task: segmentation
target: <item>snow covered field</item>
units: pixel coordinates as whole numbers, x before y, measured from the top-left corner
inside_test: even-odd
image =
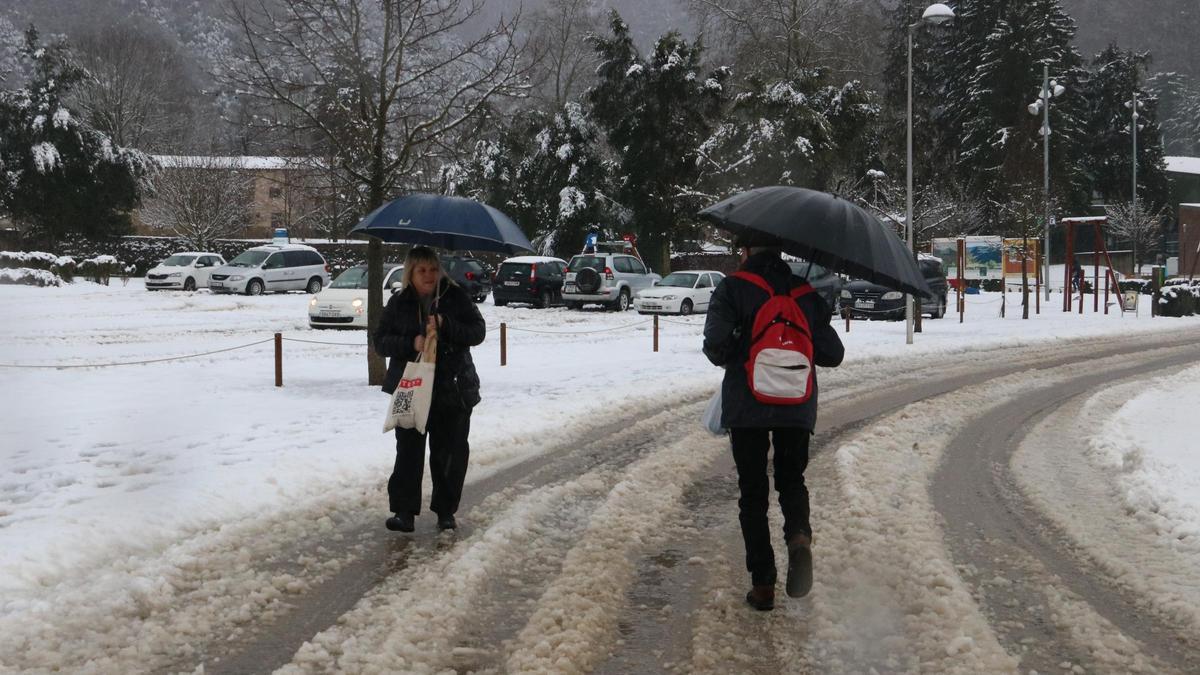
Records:
[[[159,361],[99,368],[4,368],[0,416],[0,623],[56,601],[54,585],[219,527],[272,518],[332,496],[374,493],[381,527],[387,512],[383,488],[393,460],[393,436],[379,433],[386,396],[366,384],[363,332],[311,331],[306,324],[307,294],[233,297],[196,293],[147,293],[135,279],[127,287],[78,283],[60,288],[1,287],[0,364],[25,366],[71,366]],[[601,414],[695,401],[714,389],[721,374],[699,354],[703,316],[661,319],[660,352],[652,352],[651,319],[638,314],[497,307],[480,305],[490,331],[486,342],[474,350],[485,399],[473,414],[471,482],[570,438]],[[1132,392],[1089,443],[1095,458],[1128,467],[1122,475],[1130,501],[1161,506],[1175,532],[1200,530],[1200,451],[1188,421],[1200,400],[1200,371],[1193,369]],[[986,363],[989,347],[1200,326],[1200,318],[1173,319],[1091,314],[1064,314],[1052,306],[1023,322],[1010,294],[1007,319],[999,318],[999,294],[968,295],[966,319],[927,320],[914,346],[904,345],[904,322],[870,322],[838,323],[848,354],[837,380],[849,381],[883,359],[975,353]],[[274,388],[271,335],[284,334],[284,387]],[[499,366],[498,326],[508,324],[508,366]],[[832,385],[821,392],[831,399],[839,394]]]

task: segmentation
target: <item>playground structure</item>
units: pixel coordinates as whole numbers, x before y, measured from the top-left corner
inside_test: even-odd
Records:
[[[1108,315],[1112,295],[1121,311],[1136,311],[1136,303],[1128,301],[1120,290],[1117,274],[1103,236],[1103,228],[1108,222],[1105,216],[1065,217],[1060,222],[1064,228],[1065,242],[1065,256],[1063,268],[1063,296],[1062,311],[1084,313],[1087,275],[1081,266],[1076,274],[1071,274],[1077,267],[1075,244],[1079,228],[1091,228],[1095,251],[1078,253],[1089,256],[1092,268],[1090,282],[1093,299],[1093,313],[1101,313],[1101,287],[1103,294],[1103,313]],[[1036,240],[1004,239],[1001,246],[1001,317],[1005,314],[1008,277],[1014,273],[1026,272],[1030,290],[1036,304],[1035,311],[1040,314],[1042,275],[1040,261],[1042,253]],[[967,281],[965,270],[969,268],[972,255],[967,251],[967,237],[958,237],[955,243],[955,279],[952,283],[956,291],[957,309],[961,323],[963,319]],[[1158,298],[1162,275],[1156,273],[1152,279],[1154,297]],[[1155,303],[1151,302],[1151,316],[1155,313]]]

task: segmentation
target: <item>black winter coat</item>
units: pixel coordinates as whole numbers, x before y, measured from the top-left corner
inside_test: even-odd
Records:
[[[481,400],[479,392],[480,383],[469,348],[481,344],[486,334],[485,322],[471,298],[458,286],[442,279],[439,286],[438,299],[432,311],[442,317],[438,333],[437,353],[432,407],[444,406],[471,409]],[[413,347],[414,338],[424,334],[425,324],[422,320],[419,299],[411,285],[390,298],[374,336],[373,344],[377,353],[390,359],[382,390],[389,394],[393,393],[408,362],[415,360],[418,354]]]
[[[768,299],[766,292],[748,281],[727,276],[714,290],[705,323],[703,351],[712,363],[726,368],[722,386],[722,426],[726,428],[783,428],[800,427],[811,431],[815,427],[818,402],[817,371],[813,372],[813,392],[808,402],[796,405],[781,405],[758,402],[749,388],[745,364],[750,352],[750,335],[757,311]],[[844,357],[844,348],[836,331],[831,325],[831,310],[819,295],[811,293],[796,300],[808,320],[812,333],[815,366],[837,367]],[[787,291],[803,283],[775,253],[763,252],[749,257],[740,269],[761,275],[778,292]]]

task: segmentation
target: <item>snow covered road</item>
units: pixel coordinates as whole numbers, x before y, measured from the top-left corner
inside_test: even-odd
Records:
[[[1145,495],[1154,485],[1132,482],[1101,436],[1113,410],[1163,376],[1155,349],[1197,362],[1196,321],[1045,314],[1030,322],[985,317],[982,303],[967,324],[929,321],[916,346],[903,347],[903,324],[856,322],[845,338],[851,358],[841,368],[822,371],[822,411],[808,480],[813,494],[817,579],[813,594],[763,615],[747,609],[734,475],[725,440],[701,432],[696,419],[719,374],[698,355],[700,316],[664,325],[663,352],[652,354],[646,322],[631,315],[482,307],[489,325],[510,323],[509,367],[502,369],[480,348],[485,397],[473,425],[473,462],[458,533],[438,535],[424,517],[413,536],[397,536],[381,528],[389,441],[378,434],[380,395],[359,384],[360,350],[289,343],[283,390],[269,388],[269,361],[245,349],[187,362],[116,369],[10,371],[4,391],[4,471],[0,501],[0,672],[297,672],[977,672],[1182,670],[1195,645],[1174,652],[1137,632],[1197,634],[1200,579],[1200,527]],[[296,338],[352,343],[361,333],[315,334],[300,327],[305,295],[248,299],[81,288],[0,290],[0,307],[19,320],[0,328],[6,361],[87,363],[162,357],[250,342],[274,327]],[[994,557],[980,553],[974,517],[942,510],[943,471],[957,460],[980,461],[1010,489],[1000,495],[1033,514],[1053,553],[1080,564],[1086,582],[1132,599],[1138,617],[1129,631],[1036,553],[1019,551],[1034,561],[996,574]],[[1014,462],[961,454],[962,444],[996,431],[1008,407],[1032,404],[1038,415],[1017,416],[1020,430],[987,447]],[[1020,626],[1004,613],[1023,575],[1034,581],[1043,622]],[[1146,375],[1109,371],[1146,365]]]

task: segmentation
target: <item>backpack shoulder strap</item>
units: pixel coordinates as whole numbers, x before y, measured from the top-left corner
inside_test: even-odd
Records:
[[[732,276],[749,282],[757,286],[768,293],[771,296],[777,295],[775,291],[767,281],[760,275],[746,271],[737,271]]]
[[[791,289],[790,295],[794,300],[804,296],[815,292],[811,284],[805,282]]]

